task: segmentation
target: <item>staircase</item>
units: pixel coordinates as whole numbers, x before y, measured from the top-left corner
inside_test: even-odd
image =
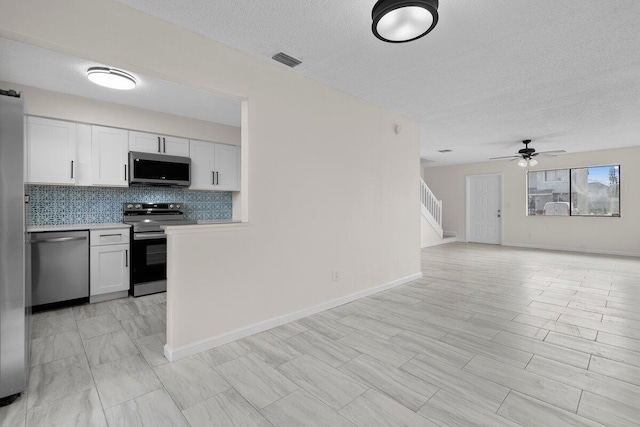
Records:
[[[423,216],[438,234],[442,239],[444,235],[442,225],[442,201],[437,199],[433,193],[422,179],[420,177],[420,187],[421,211]]]

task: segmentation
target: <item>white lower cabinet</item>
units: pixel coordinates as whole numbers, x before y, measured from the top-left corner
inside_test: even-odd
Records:
[[[129,229],[109,229],[107,230],[91,230],[90,235],[91,246],[90,249],[90,296],[92,300],[99,295],[118,293],[129,290],[130,284],[130,258]]]

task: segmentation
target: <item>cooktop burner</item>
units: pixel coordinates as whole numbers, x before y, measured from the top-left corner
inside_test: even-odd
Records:
[[[134,233],[145,232],[157,232],[162,231],[161,226],[170,225],[186,225],[197,224],[197,221],[186,219],[184,217],[184,211],[185,207],[184,203],[177,202],[173,203],[141,203],[129,202],[124,204],[124,218],[123,222],[132,225]]]

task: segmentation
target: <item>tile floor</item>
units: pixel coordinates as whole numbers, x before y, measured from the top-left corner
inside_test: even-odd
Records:
[[[524,426],[640,426],[640,259],[542,251],[456,243],[422,250],[424,278],[170,364],[163,358],[165,295],[156,295],[58,310],[34,315],[29,391],[13,404],[0,410],[0,426],[368,426],[389,425],[418,426]]]

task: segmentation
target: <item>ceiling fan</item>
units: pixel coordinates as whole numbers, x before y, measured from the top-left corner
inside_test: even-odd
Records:
[[[490,160],[503,159],[512,158],[513,160],[520,159],[517,164],[522,167],[531,166],[537,165],[538,161],[534,157],[541,155],[553,155],[567,152],[564,150],[557,150],[541,152],[536,152],[535,148],[530,148],[528,146],[531,142],[531,140],[523,140],[522,142],[525,146],[525,148],[519,150],[517,154],[511,156],[507,156],[490,158]]]

